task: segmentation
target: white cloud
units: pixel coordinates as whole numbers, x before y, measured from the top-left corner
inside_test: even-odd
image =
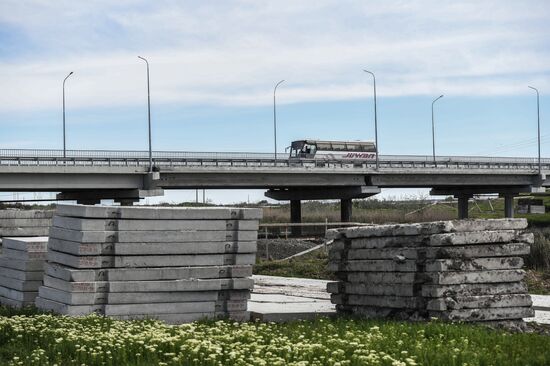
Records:
[[[370,93],[370,80],[361,70],[366,67],[376,72],[380,96],[395,96],[444,93],[448,95],[491,95],[528,93],[525,84],[533,83],[544,89],[550,89],[550,43],[548,39],[550,6],[546,0],[523,3],[495,1],[474,2],[408,1],[386,2],[365,1],[267,2],[247,1],[202,3],[110,1],[85,2],[3,1],[0,5],[0,24],[22,33],[28,40],[29,51],[18,54],[0,56],[0,82],[9,93],[0,94],[0,111],[58,108],[61,95],[61,81],[70,70],[76,73],[68,82],[68,97],[73,107],[98,107],[143,103],[145,98],[145,65],[136,57],[139,53],[151,61],[152,99],[155,103],[250,105],[270,103],[273,84],[284,77],[287,81],[280,91],[280,103],[350,99],[364,97]]]

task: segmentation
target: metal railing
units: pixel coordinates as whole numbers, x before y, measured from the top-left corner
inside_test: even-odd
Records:
[[[266,167],[350,168],[374,169],[375,161],[324,160],[320,159],[295,159],[289,160],[287,154],[278,154],[276,161],[273,154],[267,153],[235,152],[209,152],[153,151],[153,163],[160,168],[167,167],[199,167],[203,166]],[[0,149],[0,166],[116,166],[145,167],[149,164],[147,151],[89,150],[67,150],[66,158],[63,158],[63,150],[31,149]],[[431,155],[380,155],[380,169],[391,168],[411,169],[428,168],[453,169],[463,169],[536,170],[538,162],[537,158],[461,156],[437,156],[435,164]],[[545,158],[541,160],[543,170],[550,170],[550,158]]]

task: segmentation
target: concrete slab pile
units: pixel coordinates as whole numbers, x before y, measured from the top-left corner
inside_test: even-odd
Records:
[[[533,235],[524,232],[527,226],[526,219],[491,219],[487,220],[465,220],[396,225],[378,225],[330,230],[326,236],[335,240],[329,252],[329,268],[337,274],[340,281],[327,284],[327,288],[338,311],[368,317],[391,317],[401,319],[426,319],[432,317],[454,321],[500,321],[517,320],[534,316],[531,300],[524,282],[523,255],[529,254],[530,246],[533,242]]]
[[[20,307],[33,305],[38,292],[38,288],[42,283],[43,271],[47,249],[48,237],[26,237],[24,238],[4,238],[4,249],[0,259],[0,303],[6,305],[13,307]]]
[[[120,319],[154,318],[173,323],[182,323],[205,318],[228,317],[235,320],[248,320],[247,303],[253,284],[252,269],[255,259],[258,222],[262,213],[257,209],[215,208],[172,208],[73,206],[64,205],[58,207],[50,233],[49,247],[43,285],[35,304],[40,308],[68,315],[80,315],[95,312]]]
[[[0,210],[0,244],[3,237],[27,237],[48,236],[49,230],[54,210],[28,210],[6,209],[4,210]]]

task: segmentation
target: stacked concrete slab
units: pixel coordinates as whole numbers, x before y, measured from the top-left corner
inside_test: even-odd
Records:
[[[172,208],[73,206],[64,205],[58,207],[50,233],[48,261],[45,267],[44,286],[40,287],[36,305],[41,308],[68,315],[80,315],[95,312],[118,318],[156,318],[172,323],[182,323],[203,318],[228,317],[238,320],[248,320],[247,303],[253,284],[251,277],[255,258],[258,223],[262,211],[255,209],[214,208]]]
[[[328,290],[332,295],[331,299],[337,306],[337,311],[369,317],[391,317],[403,319],[424,319],[432,317],[455,321],[492,321],[515,320],[534,316],[531,300],[524,282],[523,260],[521,256],[528,254],[533,240],[533,235],[524,232],[527,226],[526,219],[493,219],[489,220],[461,220],[399,225],[378,225],[332,230],[327,235],[335,240],[329,252],[330,269],[337,273],[340,281],[328,284]]]
[[[7,209],[5,210],[0,210],[0,244],[3,237],[28,237],[47,236],[49,232],[49,228],[51,224],[51,220],[53,215],[53,210],[29,210]]]
[[[47,249],[48,237],[32,237],[30,238],[5,238],[3,243],[4,247],[2,255],[0,255],[0,304],[7,305],[13,307],[20,307],[33,305],[38,293],[38,288],[42,284],[43,270]]]

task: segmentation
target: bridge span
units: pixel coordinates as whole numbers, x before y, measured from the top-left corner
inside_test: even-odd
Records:
[[[342,221],[350,221],[352,199],[368,197],[379,193],[382,188],[430,188],[433,195],[454,195],[459,201],[459,218],[466,218],[468,214],[468,199],[477,194],[498,194],[505,198],[505,217],[513,216],[513,197],[524,192],[542,192],[550,183],[545,174],[550,171],[550,159],[541,159],[541,173],[536,158],[437,156],[435,162],[432,156],[400,155],[380,155],[378,170],[373,162],[352,163],[348,161],[304,159],[290,162],[287,155],[279,154],[276,160],[273,154],[261,153],[180,152],[158,151],[153,153],[153,172],[150,171],[148,151],[120,151],[68,150],[64,159],[62,150],[42,150],[0,149],[0,191],[58,192],[57,199],[74,199],[81,203],[97,203],[102,199],[113,199],[124,204],[130,204],[144,197],[163,194],[164,189],[265,189],[267,198],[291,201],[291,222],[300,222],[301,200],[340,199]]]

